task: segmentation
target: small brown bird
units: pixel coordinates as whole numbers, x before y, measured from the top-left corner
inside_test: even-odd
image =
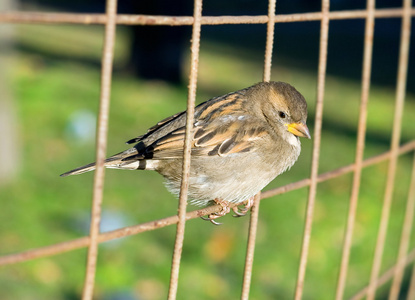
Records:
[[[194,133],[192,144],[188,196],[190,203],[202,206],[215,202],[224,207],[220,213],[209,215],[209,220],[216,224],[214,220],[230,211],[228,205],[232,203],[244,205],[241,209],[234,208],[236,215],[244,215],[252,205],[254,196],[277,176],[291,167],[297,159],[301,150],[300,137],[311,138],[306,124],[307,114],[307,105],[303,96],[292,86],[283,82],[261,82],[250,87],[208,100],[195,108]],[[129,140],[127,144],[136,143],[132,148],[109,157],[105,162],[105,168],[137,170],[154,170],[164,176],[167,188],[177,196],[180,190],[186,117],[185,110],[159,122],[143,135]],[[79,174],[95,169],[95,162],[64,173],[60,176]]]

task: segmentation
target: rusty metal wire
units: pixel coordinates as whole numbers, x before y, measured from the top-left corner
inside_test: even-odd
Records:
[[[98,253],[98,239],[100,226],[102,201],[103,197],[104,177],[105,172],[104,161],[106,157],[107,139],[109,112],[112,72],[116,25],[115,18],[117,10],[117,0],[107,0],[106,8],[107,18],[105,29],[105,37],[102,58],[101,87],[100,107],[99,108],[96,144],[96,156],[97,166],[94,178],[91,218],[89,245],[86,268],[86,273],[83,292],[82,299],[88,300],[93,298],[93,293],[96,270],[96,265]]]
[[[178,219],[175,244],[173,254],[170,283],[168,295],[168,299],[174,300],[177,296],[177,292],[179,273],[184,237],[186,217],[187,196],[189,181],[189,177],[191,158],[191,145],[193,137],[193,129],[196,93],[198,69],[200,42],[202,7],[202,0],[194,0],[194,20],[192,36],[191,53],[191,66],[189,80],[186,127],[184,146],[184,148],[182,179],[179,200]]]
[[[305,220],[303,237],[301,253],[294,299],[298,300],[302,298],[305,277],[312,226],[315,201],[316,196],[317,186],[321,136],[323,112],[323,107],[325,84],[326,74],[327,56],[329,21],[328,15],[329,11],[329,0],[322,0],[322,14],[320,36],[320,47],[318,73],[317,94],[314,133],[314,138],[311,170],[309,196],[307,204]]]
[[[408,300],[415,299],[415,269],[413,266],[412,271],[411,278],[410,282],[409,287],[407,298]]]
[[[379,277],[377,279],[375,283],[376,288],[378,288],[386,283],[390,280],[391,280],[395,273],[396,267],[397,266],[392,266],[391,268],[386,271]],[[350,300],[358,300],[362,299],[367,295],[369,287],[365,287],[360,291],[350,298]],[[406,267],[407,266],[415,261],[415,249],[414,249],[404,257],[405,263]],[[414,299],[414,294],[409,293],[407,299],[410,300]]]
[[[341,300],[343,298],[346,282],[349,260],[353,231],[356,215],[359,192],[363,163],[363,159],[365,144],[366,129],[367,107],[369,96],[373,47],[375,0],[367,0],[367,15],[365,31],[364,56],[363,60],[362,81],[362,85],[359,121],[358,126],[356,152],[354,173],[350,203],[343,248],[336,294],[336,300]]]
[[[44,24],[59,23],[84,24],[86,25],[95,24],[105,24],[107,19],[105,14],[58,13],[24,12],[17,11],[13,12],[0,12],[0,23],[46,23]],[[119,14],[116,18],[117,25],[167,25],[172,26],[193,25],[193,17],[187,16],[165,16],[143,15],[133,15]],[[241,24],[265,24],[268,20],[268,16],[208,16],[202,17],[201,24],[206,25]],[[323,16],[322,12],[311,12],[309,13],[303,13],[280,15],[275,16],[275,23],[283,23],[305,21],[317,21],[322,20]],[[366,18],[367,10],[351,10],[349,11],[333,11],[328,13],[329,20],[358,19],[362,19]],[[375,12],[375,18],[398,18],[402,16],[404,9],[400,8],[391,8],[387,9],[377,9]],[[409,9],[410,16],[415,16],[415,9]]]
[[[0,12],[0,23],[89,24],[103,24],[106,28],[102,62],[101,95],[96,148],[97,168],[94,179],[94,186],[90,235],[61,243],[8,255],[0,256],[0,266],[58,254],[89,246],[83,294],[83,299],[92,299],[99,243],[118,238],[177,224],[176,239],[172,262],[169,292],[169,299],[176,299],[182,248],[184,239],[185,221],[222,210],[220,206],[213,206],[186,213],[188,177],[190,165],[190,147],[196,90],[201,25],[240,24],[267,24],[267,37],[264,64],[264,81],[269,81],[271,77],[271,69],[274,29],[276,23],[282,23],[304,21],[321,21],[321,28],[317,94],[312,163],[310,177],[278,188],[260,193],[256,196],[251,215],[241,299],[249,299],[260,200],[305,187],[309,187],[309,191],[304,228],[304,232],[294,299],[302,299],[317,189],[319,183],[353,172],[353,180],[336,293],[336,299],[342,299],[346,286],[347,273],[362,172],[363,168],[389,160],[389,169],[373,265],[369,285],[356,294],[352,299],[374,299],[377,288],[392,279],[389,299],[397,299],[402,281],[404,269],[415,260],[415,250],[408,251],[415,206],[415,157],[396,264],[379,276],[387,230],[398,157],[403,154],[415,151],[415,140],[400,146],[400,132],[406,86],[411,20],[415,13],[411,0],[404,0],[404,8],[376,9],[374,0],[367,0],[366,10],[329,11],[329,0],[322,0],[322,12],[279,15],[275,14],[275,0],[270,0],[268,15],[252,16],[202,16],[202,0],[195,0],[194,16],[176,16],[124,15],[116,13],[117,0],[107,0],[106,14],[37,13],[33,12]],[[99,232],[99,227],[103,188],[104,170],[103,165],[106,149],[114,40],[116,24],[131,25],[150,25],[193,26],[191,50],[191,69],[189,79],[188,108],[183,168],[183,176],[178,215],[150,222],[102,233]],[[366,23],[360,111],[357,135],[355,163],[322,174],[318,174],[327,56],[329,20],[365,19]],[[373,45],[374,23],[376,18],[402,18],[401,42],[399,60],[394,123],[390,150],[382,154],[363,160],[365,143],[367,106],[369,95]],[[415,267],[413,272],[409,290],[408,299],[415,298]]]
[[[264,63],[264,68],[263,81],[267,82],[270,81],[271,77],[272,55],[273,51],[274,39],[275,19],[276,15],[275,14],[276,0],[269,0],[268,15],[267,30],[266,43]]]
[[[249,299],[249,294],[251,282],[253,265],[256,238],[258,222],[260,198],[261,196],[259,192],[258,194],[254,196],[254,204],[251,209],[251,214],[249,226],[248,237],[247,250],[246,254],[244,270],[242,286],[241,299],[245,300]]]
[[[409,55],[409,48],[411,24],[411,15],[409,12],[412,6],[412,0],[404,0],[404,12],[402,18],[401,40],[398,71],[397,82],[396,98],[391,147],[392,156],[389,162],[389,166],[385,191],[384,201],[382,209],[377,241],[375,249],[374,259],[371,273],[369,286],[367,295],[367,299],[371,300],[375,298],[376,288],[376,282],[379,275],[382,259],[384,249],[391,206],[395,179],[398,156],[398,151],[400,140],[402,119],[405,96]]]
[[[259,208],[261,197],[261,191],[254,198],[254,203],[251,209],[251,215],[248,236],[247,251],[246,255],[243,279],[242,286],[241,299],[245,300],[249,299],[249,294],[251,282],[253,263],[257,231],[259,212]],[[265,52],[263,81],[268,82],[271,78],[271,74],[272,56],[274,40],[275,18],[275,14],[276,0],[270,0],[268,7],[268,16],[267,31]]]
[[[389,297],[390,300],[394,300],[398,299],[403,277],[406,264],[406,255],[408,251],[415,209],[415,157],[414,155],[412,170],[411,180],[405,212],[398,254],[395,270]]]

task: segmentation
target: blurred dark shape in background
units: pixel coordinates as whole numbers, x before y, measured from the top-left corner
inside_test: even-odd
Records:
[[[130,67],[135,74],[141,77],[149,79],[159,79],[174,83],[180,83],[182,78],[181,73],[183,51],[189,45],[185,42],[189,40],[191,29],[189,26],[132,26],[132,45],[130,61]],[[164,15],[175,16],[192,15],[192,1],[184,0],[171,1],[159,0],[153,1],[128,1],[128,4],[121,8],[126,13],[156,15]]]
[[[180,83],[181,77],[182,57],[190,42],[191,26],[131,26],[132,39],[128,70],[143,78],[164,80],[174,83]],[[331,21],[329,31],[328,74],[360,80],[362,65],[365,19]],[[282,23],[277,26],[275,34],[275,43],[276,63],[315,71],[317,67],[320,27],[320,22],[308,22]],[[400,18],[376,19],[374,44],[372,81],[378,84],[395,86],[396,80],[401,23]],[[262,53],[264,48],[265,34],[262,25],[234,25],[204,26],[202,33],[202,47],[204,39],[235,45]],[[171,15],[192,15],[193,0],[154,0],[150,1],[120,0],[118,13],[133,14]],[[203,15],[267,15],[267,1],[244,0],[232,1],[211,0],[204,3]],[[78,0],[68,1],[62,0],[21,0],[23,4],[35,4],[53,7],[66,11],[103,13],[105,9],[105,0],[97,0],[86,1]],[[321,11],[321,1],[291,0],[277,2],[276,14],[288,14]],[[330,11],[365,9],[366,1],[348,0],[331,0]],[[402,0],[377,0],[376,8],[402,8]],[[415,61],[410,61],[408,77],[408,89],[415,92]],[[412,34],[412,43],[415,39]],[[415,28],[414,22],[411,28]]]
[[[171,83],[180,84],[182,79],[181,70],[183,61],[182,58],[190,42],[191,30],[191,26],[129,26],[131,33],[131,48],[129,62],[125,67],[127,71],[142,78],[163,80]],[[118,13],[129,14],[163,15],[174,16],[191,16],[193,13],[193,0],[177,0],[175,1],[163,0],[139,1],[133,0],[118,0]],[[105,13],[105,0],[100,0],[82,1],[76,0],[72,1],[50,0],[21,0],[22,4],[31,6],[36,5],[50,7],[65,11],[88,13]]]

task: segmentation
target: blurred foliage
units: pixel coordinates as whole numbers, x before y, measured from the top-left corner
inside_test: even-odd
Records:
[[[1,255],[49,245],[87,235],[91,201],[93,173],[65,178],[57,176],[70,169],[93,161],[95,156],[94,139],[77,138],[70,128],[79,111],[95,116],[98,108],[100,76],[100,62],[103,28],[98,26],[38,25],[18,25],[14,71],[11,75],[20,122],[20,140],[23,148],[18,180],[1,188],[0,233]],[[223,226],[214,226],[199,219],[187,221],[178,295],[178,299],[234,299],[239,297],[242,279],[249,217],[237,218],[227,216],[221,219]],[[100,244],[95,293],[97,299],[164,299],[167,294],[175,228],[170,227]],[[304,188],[262,201],[251,291],[251,299],[286,299],[292,297],[296,280],[308,190]],[[129,50],[128,34],[124,27],[118,27],[117,36],[107,152],[112,154],[126,149],[125,141],[142,133],[159,120],[186,108],[187,88],[158,81],[142,81],[121,70]],[[352,173],[319,184],[318,188],[305,288],[304,299],[332,299],[335,293],[352,178]],[[77,299],[80,295],[84,278],[86,250],[82,249],[50,257],[7,266],[0,269],[1,299]],[[174,215],[177,210],[177,200],[163,188],[162,177],[153,172],[135,172],[107,170],[105,179],[104,212],[103,223],[113,229]],[[327,76],[320,160],[320,174],[354,162],[360,95],[360,81]],[[215,96],[246,87],[262,79],[263,54],[240,47],[235,48],[202,40],[198,92],[197,98],[199,103]],[[351,296],[368,283],[388,167],[385,162],[364,169],[363,174],[346,291],[346,297]],[[365,158],[388,151],[393,122],[395,90],[380,86],[371,86]],[[395,263],[406,201],[412,162],[412,154],[400,157],[382,271]],[[284,58],[276,53],[272,79],[292,83],[307,98],[309,105],[309,128],[313,131],[317,70],[307,71],[284,64]],[[312,141],[303,140],[303,152],[295,166],[268,186],[269,189],[308,177],[310,172]],[[402,142],[413,139],[413,121],[415,117],[415,95],[408,94],[402,128]]]

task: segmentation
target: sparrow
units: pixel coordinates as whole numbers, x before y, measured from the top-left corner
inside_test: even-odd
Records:
[[[214,203],[222,205],[222,211],[209,215],[207,219],[216,224],[215,219],[226,214],[230,211],[229,205],[236,205],[233,209],[237,216],[245,214],[253,204],[253,197],[277,176],[291,168],[300,155],[301,145],[299,137],[311,138],[306,122],[307,116],[307,104],[304,98],[294,87],[287,83],[270,81],[258,83],[250,87],[213,98],[195,107],[193,135],[191,145],[191,159],[189,180],[188,197],[190,203],[199,206],[205,206]],[[159,122],[144,134],[129,140],[126,144],[135,144],[131,148],[107,158],[104,164],[106,168],[134,170],[154,170],[164,177],[166,186],[174,195],[179,195],[181,182],[186,118],[186,111],[182,111]],[[61,174],[61,176],[80,174],[96,169],[95,162]]]

